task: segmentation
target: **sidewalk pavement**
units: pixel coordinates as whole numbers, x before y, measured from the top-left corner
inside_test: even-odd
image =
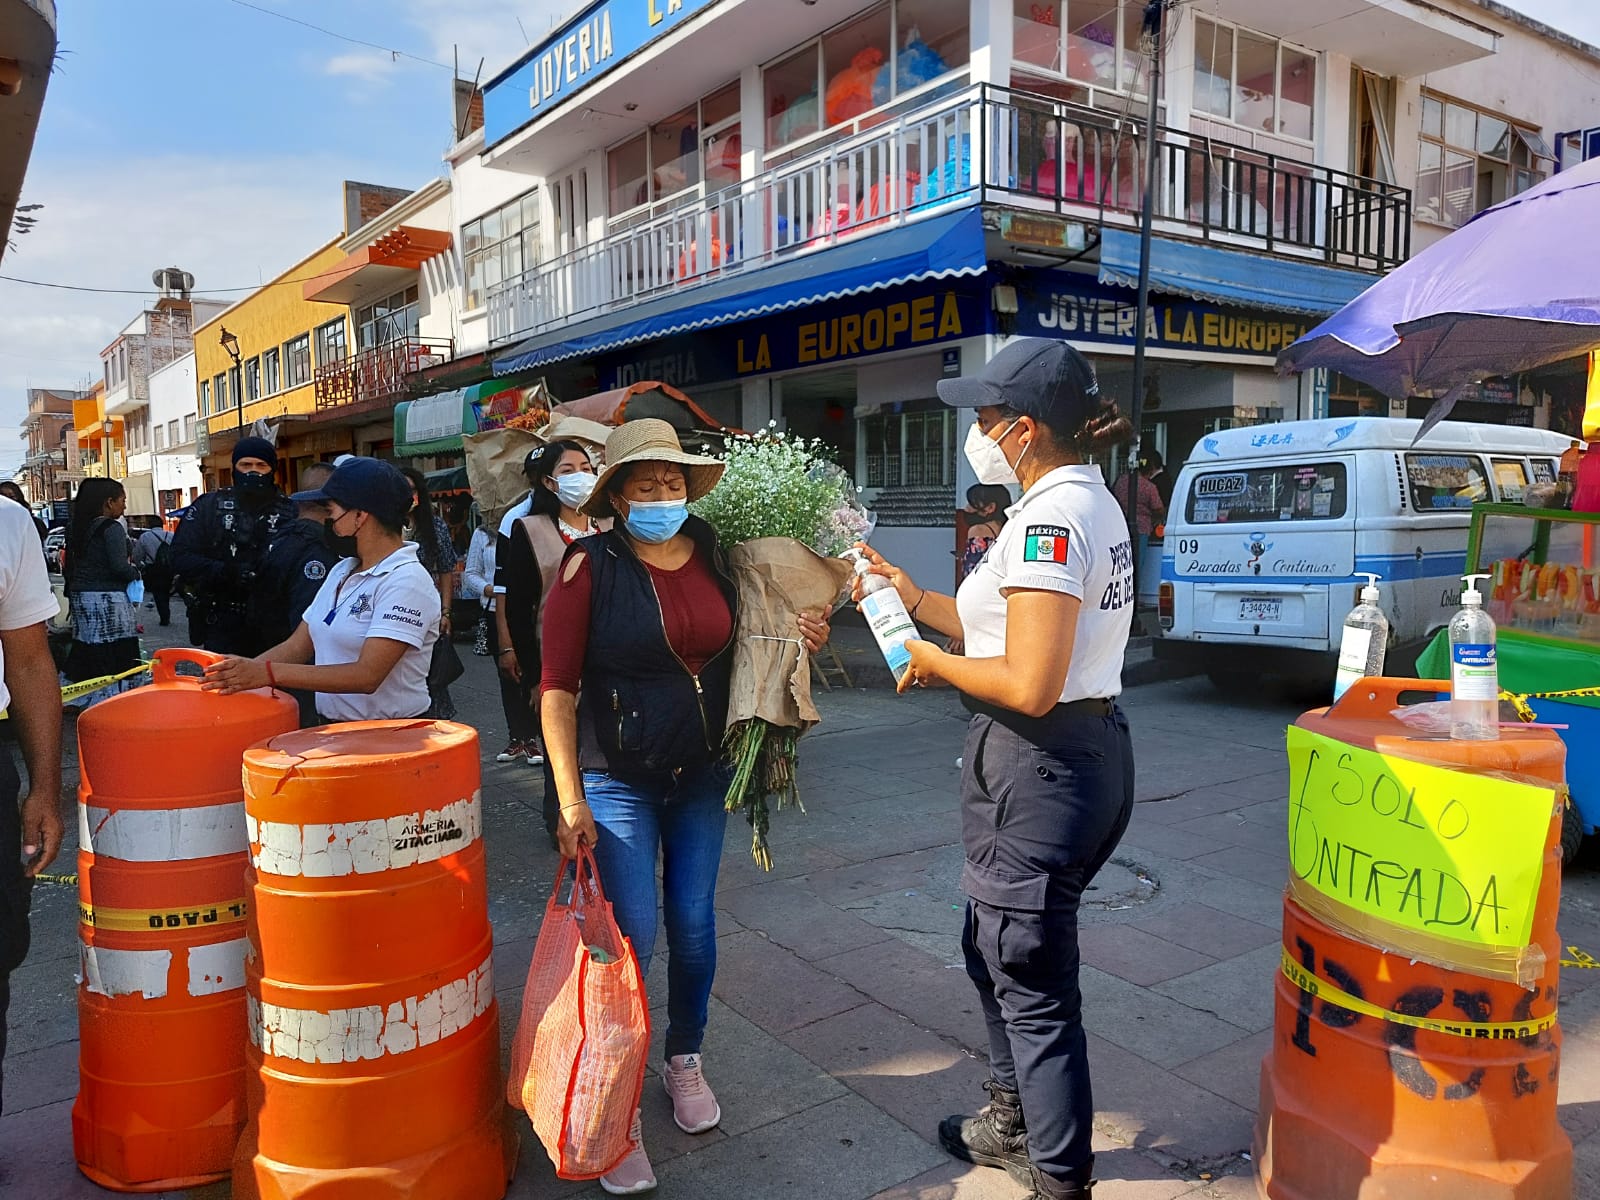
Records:
[[[704,1056],[725,1116],[719,1130],[694,1138],[679,1133],[654,1067],[644,1092],[644,1130],[663,1196],[708,1200],[803,1194],[833,1200],[1008,1200],[1021,1192],[1003,1173],[955,1163],[936,1146],[937,1120],[983,1102],[984,1036],[973,990],[961,967],[957,771],[964,716],[951,693],[838,690],[818,694],[825,721],[801,746],[805,812],[775,815],[771,836],[776,869],[765,875],[750,861],[747,825],[731,818],[719,890],[719,968]],[[1286,779],[1282,731],[1299,706],[1267,696],[1223,698],[1201,679],[1135,687],[1123,699],[1136,733],[1139,802],[1127,838],[1085,902],[1082,937],[1084,1006],[1096,1093],[1097,1200],[1242,1200],[1258,1195],[1248,1156],[1261,1060],[1270,1045],[1285,861]],[[9,1200],[61,1200],[104,1195],[73,1171],[68,1113],[76,1086],[75,913],[71,890],[45,887],[36,892],[35,953],[13,978],[12,1053],[6,1064],[14,1113],[0,1120],[0,1188]],[[557,861],[541,833],[536,771],[492,761],[505,736],[489,663],[467,655],[468,673],[454,690],[464,718],[481,729],[486,833],[502,1040],[509,1045],[528,962]],[[1562,1118],[1578,1147],[1577,1197],[1600,1200],[1600,989],[1580,970],[1564,978]],[[524,1122],[522,1160],[508,1195],[519,1200],[603,1195],[597,1185],[559,1182]],[[1600,951],[1600,887],[1592,870],[1569,878],[1561,929],[1566,940]],[[664,998],[665,952],[646,983],[653,1000]],[[189,1194],[221,1200],[222,1185]]]

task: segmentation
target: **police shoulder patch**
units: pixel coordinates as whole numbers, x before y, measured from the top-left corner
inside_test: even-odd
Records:
[[[1064,527],[1045,525],[1031,525],[1026,527],[1023,551],[1023,562],[1043,562],[1066,563],[1070,531]]]
[[[309,561],[304,565],[303,574],[306,579],[316,581],[324,579],[326,575],[326,566],[321,562],[314,559]]]

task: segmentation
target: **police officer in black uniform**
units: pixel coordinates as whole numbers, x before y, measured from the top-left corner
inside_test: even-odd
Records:
[[[967,971],[978,991],[990,1044],[990,1104],[974,1116],[951,1116],[939,1126],[940,1141],[957,1159],[1006,1170],[1031,1188],[1033,1200],[1086,1200],[1091,1190],[1093,1105],[1081,1012],[1077,918],[1083,892],[1109,858],[1132,814],[1134,774],[1129,727],[1116,703],[1133,608],[1133,561],[1126,519],[1088,455],[1127,439],[1132,430],[1114,403],[1101,397],[1092,367],[1064,341],[1015,339],[975,376],[938,383],[946,404],[977,409],[965,452],[980,483],[1020,487],[1023,495],[982,562],[963,580],[956,598],[933,594],[869,551],[875,570],[892,580],[915,620],[965,642],[965,655],[953,655],[922,639],[906,643],[912,660],[900,686],[947,683],[959,689],[972,718],[964,748],[962,790],[963,889],[968,895],[963,943]]]
[[[191,613],[191,638],[206,649],[221,653],[253,656],[276,644],[251,627],[249,601],[272,537],[295,518],[294,507],[278,488],[273,474],[278,461],[275,446],[264,438],[246,436],[235,445],[232,454],[234,479],[231,487],[203,495],[190,506],[173,539],[173,566],[193,598]]]
[[[331,514],[325,501],[295,500],[296,519],[281,527],[268,546],[248,606],[252,626],[262,630],[262,639],[269,648],[288,640],[300,623],[330,569],[341,557],[328,546],[326,524]],[[301,494],[319,491],[336,469],[329,463],[314,463],[300,472],[299,487]],[[318,724],[313,693],[289,689],[301,706],[302,727]]]

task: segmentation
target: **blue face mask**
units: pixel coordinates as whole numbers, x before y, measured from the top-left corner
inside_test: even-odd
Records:
[[[624,520],[628,533],[639,541],[651,544],[665,543],[678,533],[688,517],[687,500],[680,499],[655,502],[629,502],[629,511]]]

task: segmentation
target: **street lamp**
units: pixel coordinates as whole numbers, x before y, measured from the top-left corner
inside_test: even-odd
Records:
[[[243,422],[243,386],[242,363],[239,346],[239,341],[236,335],[222,327],[220,333],[219,344],[230,357],[235,371],[239,372],[238,390],[240,394],[235,397],[238,410],[237,429],[240,436],[242,436]]]

